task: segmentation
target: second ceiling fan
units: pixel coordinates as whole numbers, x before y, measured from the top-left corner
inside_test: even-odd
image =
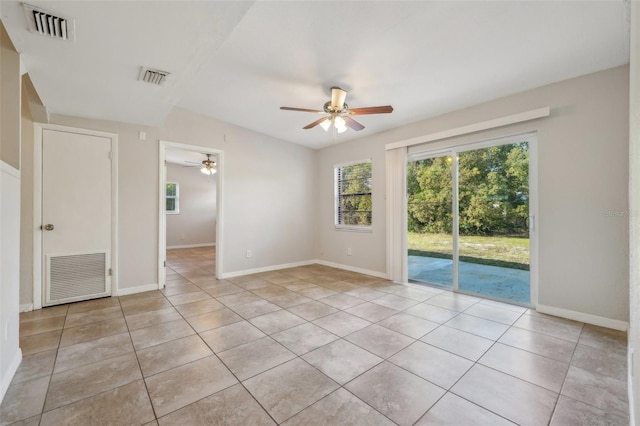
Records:
[[[392,113],[393,107],[389,105],[382,106],[355,108],[350,109],[345,102],[347,91],[335,86],[331,88],[331,100],[324,104],[323,110],[319,110],[290,107],[280,107],[281,110],[308,112],[323,114],[328,114],[321,118],[307,125],[302,129],[310,129],[320,125],[326,132],[330,128],[332,124],[338,133],[343,133],[348,127],[358,132],[366,127],[350,117],[356,115],[375,114]]]

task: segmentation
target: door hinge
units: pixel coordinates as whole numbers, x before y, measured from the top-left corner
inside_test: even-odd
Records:
[[[166,259],[164,262],[164,267],[168,266],[166,264]]]
[[[111,276],[112,276],[112,268],[109,268],[108,275]]]

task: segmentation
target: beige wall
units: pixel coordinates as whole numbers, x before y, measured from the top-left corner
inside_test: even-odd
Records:
[[[628,66],[613,69],[557,83],[423,121],[351,142],[322,149],[318,155],[318,233],[316,250],[319,259],[380,272],[386,272],[385,213],[385,144],[547,106],[551,107],[551,116],[544,119],[478,133],[459,138],[457,142],[471,142],[537,130],[539,146],[539,303],[545,305],[622,321],[628,321],[628,217],[606,214],[627,211],[628,163]],[[365,158],[373,158],[373,233],[354,233],[335,231],[333,224],[333,164]],[[347,257],[345,247],[352,247],[353,255]]]
[[[640,347],[640,4],[631,1],[631,33],[630,78],[630,114],[629,161],[630,172],[629,199],[629,211],[630,225],[629,229],[630,247],[630,319],[629,342],[628,346],[629,354],[628,366],[640,365],[637,360]],[[640,374],[632,374],[634,369],[629,367],[630,389],[630,394],[633,398],[630,402],[630,412],[635,413],[636,419],[640,412]],[[635,424],[633,417],[631,424]]]
[[[21,217],[20,240],[20,305],[32,303],[33,293],[33,240],[34,234],[33,213],[33,183],[34,127],[31,113],[29,105],[28,93],[24,86],[25,75],[23,79],[22,104],[21,111],[21,149],[20,153],[21,173]]]
[[[205,175],[201,173],[199,167],[186,167],[174,164],[167,164],[167,181],[179,183],[179,214],[166,214],[166,241],[167,247],[196,245],[216,244],[216,182],[217,174],[211,175]]]
[[[315,151],[180,109],[174,109],[161,127],[147,127],[128,124],[55,115],[51,116],[51,123],[117,133],[119,137],[119,188],[118,202],[119,272],[120,288],[128,288],[157,283],[158,211],[158,168],[159,140],[163,140],[224,150],[224,177],[221,183],[224,211],[217,214],[223,216],[223,245],[224,255],[222,269],[226,273],[309,260],[313,258],[314,223],[312,219],[315,205],[314,183],[315,169]],[[137,133],[142,130],[147,132],[147,141],[139,141]],[[252,250],[253,256],[249,259],[245,258],[246,250]]]
[[[0,56],[2,59],[0,73],[2,77],[0,80],[0,91],[4,100],[0,108],[0,160],[20,170],[20,89],[21,85],[20,81],[20,59],[3,25],[0,30],[1,46],[1,51]]]

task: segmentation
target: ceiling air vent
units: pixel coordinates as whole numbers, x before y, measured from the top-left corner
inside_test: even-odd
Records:
[[[170,74],[169,72],[158,70],[142,67],[139,78],[139,80],[149,83],[157,85],[162,85]]]
[[[28,26],[30,31],[53,38],[63,40],[71,40],[75,42],[75,20],[59,16],[48,11],[43,10],[27,4],[23,4],[24,9]]]

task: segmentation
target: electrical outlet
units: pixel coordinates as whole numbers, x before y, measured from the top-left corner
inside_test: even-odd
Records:
[[[350,256],[352,255],[352,248],[348,247],[350,248],[347,248],[347,255]]]
[[[252,252],[251,250],[247,250],[246,253],[246,258],[251,258],[252,256]]]

